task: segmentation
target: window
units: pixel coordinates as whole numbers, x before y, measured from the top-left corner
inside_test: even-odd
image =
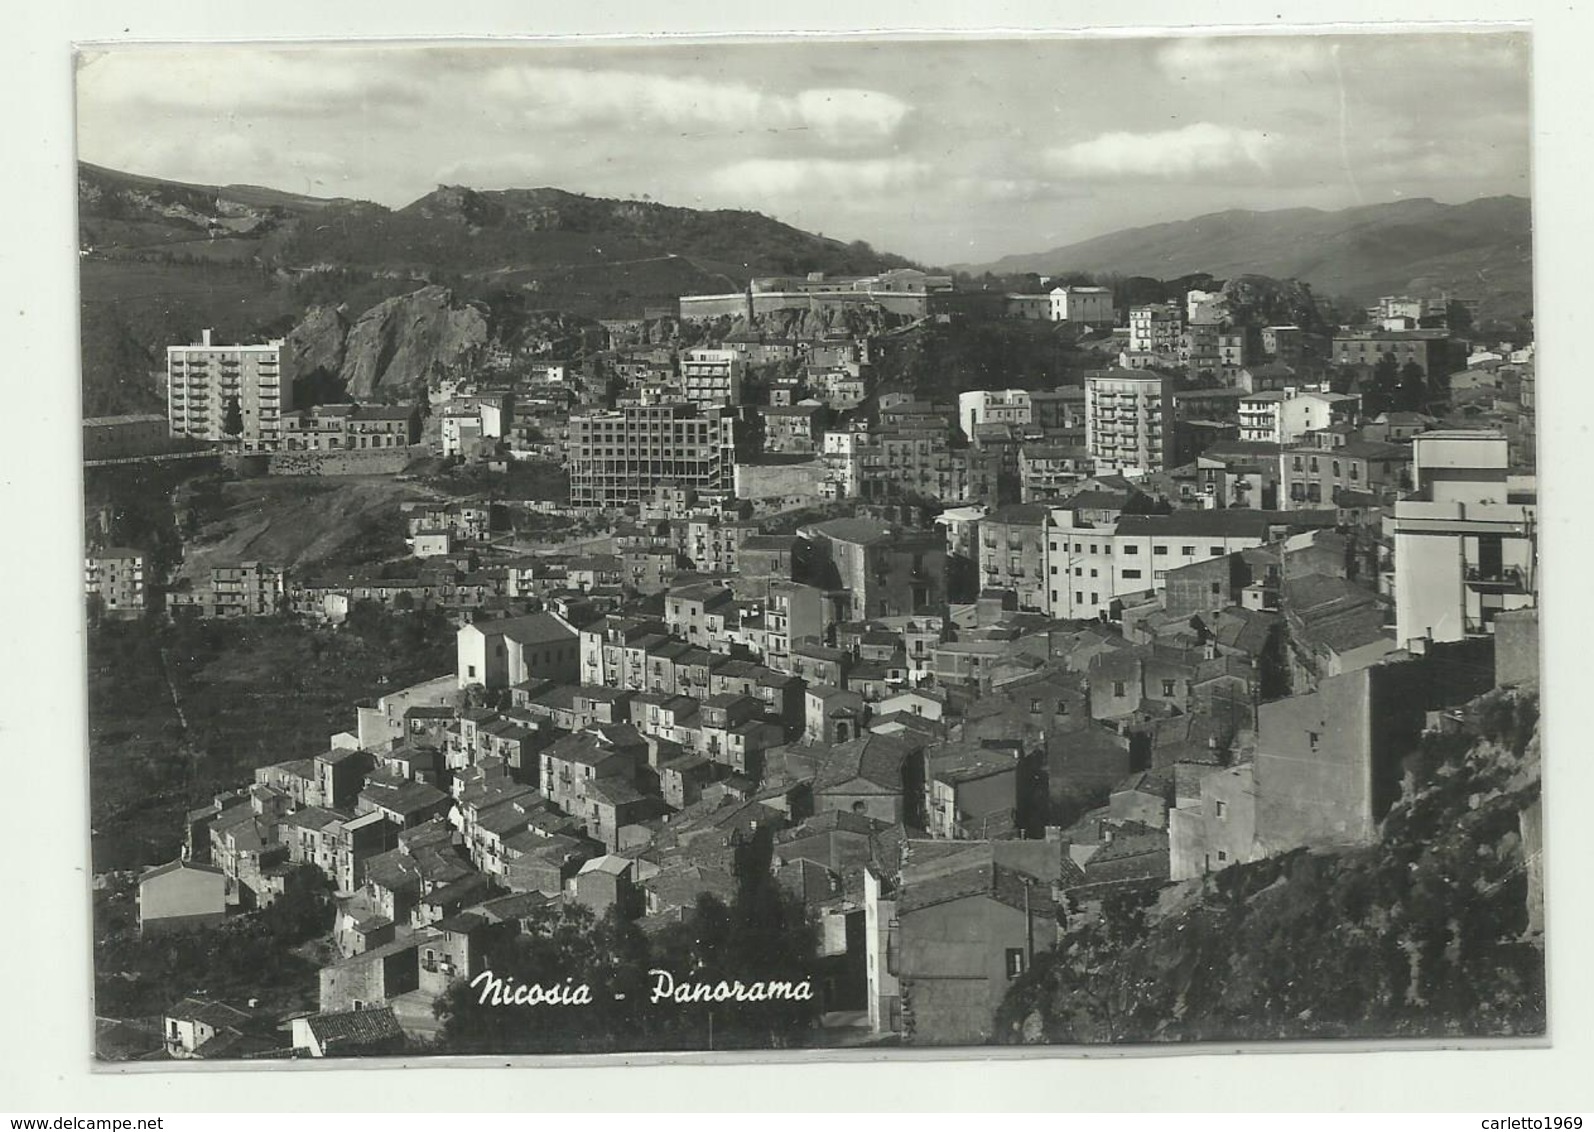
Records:
[[[1213,596],[1220,596],[1222,592],[1222,584],[1219,582],[1214,582],[1210,584],[1210,591]]]
[[[475,677],[477,674],[476,665],[467,665],[467,673],[468,677]]]
[[[1137,569],[1126,569],[1121,572],[1124,579],[1133,579],[1137,580],[1141,578],[1142,572]]]
[[[1187,545],[1185,546],[1181,546],[1180,551],[1181,555],[1187,557],[1193,557],[1196,552],[1194,545]]]
[[[1076,604],[1084,604],[1084,596],[1082,592],[1076,591],[1074,594],[1074,600]]]
[[[1153,547],[1153,552],[1154,556],[1166,556],[1168,553],[1168,548],[1164,545],[1157,545]]]
[[[1126,694],[1126,684],[1122,681],[1115,681],[1113,686],[1115,698],[1124,698]]]
[[[1058,574],[1058,568],[1056,565],[1052,565],[1049,570],[1050,575],[1055,576]]]
[[[1075,567],[1073,572],[1075,577],[1083,577],[1083,567]]]
[[[1022,948],[1008,948],[1005,952],[1007,978],[1013,979],[1023,975],[1025,967],[1025,954]]]
[[[1217,858],[1220,863],[1228,860],[1228,856],[1226,852],[1220,849],[1217,853]]]
[[[1215,800],[1215,816],[1221,819],[1226,818],[1227,803],[1223,800]]]
[[[1162,681],[1163,697],[1172,697],[1175,693],[1175,681],[1166,679]]]
[[[1098,593],[1094,591],[1090,593],[1091,604],[1098,604],[1099,602]]]
[[[1209,556],[1220,556],[1224,554],[1224,548],[1221,546],[1209,546]]]
[[[1089,575],[1092,579],[1098,577],[1098,569],[1092,568]]]
[[[1139,547],[1133,544],[1125,546],[1124,551],[1125,554],[1134,555],[1138,554]]]

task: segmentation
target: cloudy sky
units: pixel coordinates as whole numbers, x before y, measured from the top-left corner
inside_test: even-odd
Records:
[[[1044,250],[1108,231],[1231,208],[1340,207],[1422,195],[1452,202],[1529,190],[1529,44],[1524,34],[1431,33],[1370,35],[984,40],[846,40],[591,45],[129,48],[83,55],[78,72],[79,151],[82,159],[129,171],[203,183],[254,183],[316,195],[360,197],[398,208],[442,183],[487,188],[550,186],[606,197],[643,197],[683,206],[752,208],[805,228],[938,264],[982,262],[1010,253]]]

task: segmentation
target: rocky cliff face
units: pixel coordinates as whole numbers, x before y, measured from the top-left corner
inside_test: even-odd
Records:
[[[301,377],[317,374],[335,376],[340,373],[344,360],[348,325],[346,307],[319,306],[311,308],[285,337],[288,372]]]
[[[338,358],[337,373],[350,399],[365,400],[380,390],[411,388],[464,363],[490,339],[488,316],[475,305],[458,302],[449,288],[428,286],[409,294],[389,299],[365,311],[347,329],[338,346],[342,315],[314,311],[293,331],[304,360]]]

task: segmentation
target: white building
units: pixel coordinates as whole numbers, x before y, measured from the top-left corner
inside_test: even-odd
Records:
[[[280,445],[282,413],[293,407],[291,375],[285,377],[281,368],[282,338],[262,344],[222,346],[213,342],[211,329],[204,329],[200,343],[167,347],[167,393],[170,434],[209,441],[237,439],[244,451],[272,451]],[[241,431],[228,432],[230,424]]]
[[[1415,641],[1445,642],[1492,634],[1496,614],[1537,605],[1536,489],[1532,479],[1509,475],[1506,437],[1498,432],[1441,430],[1413,437],[1413,479],[1417,492],[1399,503],[1386,523],[1393,540],[1397,646],[1408,647]]]
[[[1112,601],[1121,595],[1164,589],[1166,572],[1266,543],[1269,521],[1265,512],[1243,509],[1177,511],[1167,515],[1124,515],[1113,524],[1093,524],[1065,508],[1051,509],[1045,533],[1046,577],[1048,614],[1057,619],[1092,619],[1110,614]]]
[[[1129,352],[1158,354],[1172,357],[1177,353],[1178,341],[1182,327],[1179,308],[1168,304],[1154,303],[1132,308],[1129,317]]]
[[[745,362],[737,351],[728,349],[693,349],[685,352],[681,359],[681,373],[685,399],[695,404],[728,406],[740,404]]]
[[[1241,440],[1289,445],[1298,442],[1306,433],[1354,419],[1360,404],[1359,396],[1322,391],[1287,388],[1281,391],[1269,391],[1250,394],[1240,400],[1238,408]]]
[[[1186,293],[1186,322],[1194,324],[1208,324],[1220,322],[1226,310],[1226,302],[1222,293],[1195,289]]]
[[[959,394],[959,422],[965,437],[973,439],[976,424],[997,423],[1026,425],[1032,423],[1032,409],[1030,392],[1020,389],[966,391]]]
[[[834,485],[833,494],[834,498],[851,498],[859,494],[863,450],[869,446],[872,438],[868,432],[859,430],[829,431],[823,437],[822,460],[826,468],[827,483]]]
[[[1103,287],[1066,286],[1055,288],[1049,293],[1051,321],[1079,323],[1094,326],[1112,326],[1115,320],[1115,316],[1111,290]]]
[[[1140,475],[1161,470],[1167,465],[1173,442],[1172,380],[1165,376],[1122,369],[1094,371],[1086,377],[1086,444],[1097,471]]]

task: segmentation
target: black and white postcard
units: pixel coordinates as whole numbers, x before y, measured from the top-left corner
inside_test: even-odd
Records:
[[[85,44],[76,56],[83,517],[96,1058],[103,1068],[483,1055],[756,1054],[771,1059],[1016,1046],[1035,1054],[1289,1042],[1543,1042],[1547,1028],[1539,713],[1541,583],[1528,31],[1383,27],[1323,32],[716,40]]]

